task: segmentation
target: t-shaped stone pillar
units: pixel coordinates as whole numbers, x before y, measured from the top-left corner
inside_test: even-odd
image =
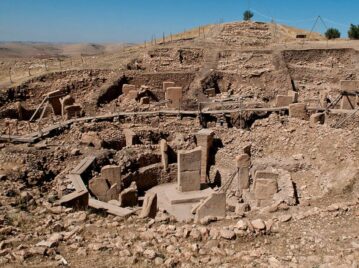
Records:
[[[236,158],[236,164],[238,171],[237,175],[238,181],[238,190],[242,190],[250,188],[249,187],[249,173],[250,161],[250,157],[248,154],[244,153],[245,154],[238,155]]]
[[[164,170],[167,170],[168,166],[168,145],[166,140],[162,139],[160,142],[160,146],[161,160],[163,167]]]
[[[55,90],[55,91],[50,92],[46,94],[49,102],[51,105],[53,109],[54,114],[57,115],[61,115],[62,113],[62,109],[61,105],[60,98],[61,97],[64,95],[63,91],[59,90]]]
[[[197,146],[200,146],[202,151],[201,156],[201,183],[206,183],[207,177],[208,177],[210,160],[210,151],[213,144],[213,142],[214,132],[210,129],[201,129],[196,135]]]
[[[195,191],[200,190],[200,183],[201,161],[201,149],[202,148],[198,147],[189,151],[178,151],[178,190],[182,192]]]

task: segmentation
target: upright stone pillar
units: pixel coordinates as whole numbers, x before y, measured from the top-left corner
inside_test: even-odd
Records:
[[[134,145],[136,140],[136,136],[135,132],[130,129],[124,129],[123,132],[125,136],[126,143],[126,147],[128,147]]]
[[[178,185],[177,189],[182,192],[195,191],[200,190],[200,183],[201,161],[201,156],[202,152],[200,146],[194,149],[189,151],[178,151]]]
[[[171,87],[175,87],[175,83],[171,81],[166,81],[164,82],[163,83],[163,90],[165,94],[165,99],[167,99],[167,88]]]
[[[121,167],[116,165],[107,165],[101,168],[101,177],[105,179],[111,183],[111,185],[115,184],[116,183],[119,185],[121,185]]]
[[[168,87],[166,91],[166,100],[168,101],[166,104],[168,108],[179,109],[180,109],[181,105],[182,97],[182,87]]]
[[[66,96],[60,99],[61,107],[62,117],[64,117],[65,113],[65,109],[66,107],[74,104],[75,103],[75,99],[70,95],[66,95]]]
[[[237,175],[238,181],[238,188],[241,192],[241,190],[249,189],[249,182],[250,184],[249,178],[250,158],[251,157],[247,154],[241,154],[236,157],[236,163],[238,171]]]
[[[294,104],[290,104],[289,107],[289,117],[296,118],[304,120],[307,120],[309,117],[307,111],[307,107],[305,103],[296,103]]]
[[[163,167],[164,170],[167,170],[168,166],[168,145],[166,140],[162,139],[160,142],[160,146],[161,160]]]
[[[61,115],[62,113],[62,109],[60,99],[61,95],[62,97],[63,92],[60,90],[57,90],[47,93],[48,100],[52,108],[55,115]]]
[[[196,134],[197,146],[201,146],[201,183],[206,183],[208,177],[210,161],[210,151],[212,147],[213,143],[214,132],[210,129],[202,129]]]

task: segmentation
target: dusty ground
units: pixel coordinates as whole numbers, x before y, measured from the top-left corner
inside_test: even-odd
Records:
[[[70,185],[65,175],[87,155],[96,154],[103,164],[121,164],[124,177],[140,168],[159,161],[159,140],[164,138],[175,151],[193,148],[195,133],[201,128],[197,118],[159,117],[134,116],[112,121],[92,121],[73,124],[56,135],[49,136],[34,144],[0,143],[0,263],[5,267],[51,267],[65,265],[73,267],[151,267],[155,266],[184,267],[358,267],[359,263],[359,153],[358,118],[354,117],[340,128],[332,128],[341,117],[329,114],[324,125],[311,126],[308,120],[299,120],[282,113],[244,114],[244,126],[234,122],[230,128],[216,126],[215,121],[221,119],[221,114],[209,124],[218,142],[210,175],[220,173],[224,184],[235,167],[235,158],[246,144],[252,144],[251,154],[252,168],[270,167],[283,169],[290,172],[296,189],[297,206],[273,206],[238,214],[228,211],[227,218],[207,224],[179,223],[164,212],[159,212],[155,219],[139,219],[137,214],[125,219],[94,210],[79,211],[55,205],[61,194],[69,191]],[[320,94],[327,93],[332,100],[339,93],[341,79],[358,80],[359,55],[357,42],[341,40],[326,42],[319,36],[303,44],[292,36],[299,31],[265,24],[242,23],[204,27],[204,35],[199,36],[193,31],[162,44],[128,47],[116,53],[95,54],[82,60],[80,56],[65,57],[60,70],[54,57],[46,58],[48,71],[41,67],[46,59],[31,57],[1,59],[0,134],[6,134],[6,121],[18,119],[17,102],[31,115],[47,92],[60,89],[67,91],[83,106],[85,115],[95,115],[123,111],[154,111],[164,109],[162,81],[170,80],[183,87],[184,95],[182,110],[196,110],[199,101],[241,99],[240,104],[214,104],[205,108],[211,110],[244,106],[272,107],[277,95],[295,89],[299,95],[299,102],[306,102],[309,107],[319,107]],[[121,95],[121,86],[125,83],[148,86],[157,100],[148,105],[140,105],[138,101],[124,99]],[[128,148],[124,147],[125,139],[123,132],[126,127],[134,130],[140,139],[139,144]],[[37,129],[37,124],[20,119],[18,135],[24,135]],[[101,142],[100,148],[83,143],[83,135],[94,131]],[[62,119],[50,116],[43,118],[42,125],[47,126]],[[13,76],[15,83],[9,83],[8,66],[19,69]],[[217,95],[211,99],[204,94],[205,89],[214,87]],[[258,219],[266,224],[265,228],[257,228],[250,223]],[[54,241],[50,247],[38,246],[39,241]],[[169,175],[167,179],[175,181],[177,177]],[[91,175],[96,176],[99,170],[95,170]]]

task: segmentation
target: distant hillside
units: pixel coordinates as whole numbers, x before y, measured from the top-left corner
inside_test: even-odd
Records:
[[[258,22],[246,21],[238,21],[236,22],[231,22],[219,24],[212,24],[201,26],[175,34],[166,37],[166,41],[173,40],[179,40],[205,38],[213,38],[217,40],[225,35],[230,39],[236,38],[241,36],[248,39],[254,39],[263,37],[262,34],[267,34],[269,38],[273,38],[273,42],[289,42],[298,40],[296,35],[306,35],[306,40],[313,41],[321,41],[327,39],[319,33],[315,32],[310,33],[309,31],[285,25],[279,24]],[[161,44],[162,38],[160,38],[156,41]],[[257,30],[263,30],[261,31],[255,31]]]
[[[95,55],[114,52],[128,45],[129,44],[102,44],[80,43],[47,43],[25,42],[0,42],[0,58],[14,58],[37,57],[54,57],[82,55]]]
[[[266,47],[273,44],[287,42],[298,41],[296,35],[307,35],[306,40],[315,41],[320,41],[325,40],[325,37],[318,33],[309,33],[308,31],[284,25],[269,23],[242,21],[238,22],[233,22],[201,26],[179,33],[172,34],[165,37],[165,42],[173,41],[174,44],[177,41],[201,40],[205,39],[217,43],[221,43],[228,46],[247,47]],[[66,57],[82,55],[87,56],[106,54],[119,52],[125,47],[133,46],[133,44],[128,44],[110,43],[106,44],[84,43],[49,43],[27,42],[0,42],[0,58],[23,58],[34,57],[38,58],[57,57]],[[159,44],[163,43],[163,38],[159,38],[155,41]]]

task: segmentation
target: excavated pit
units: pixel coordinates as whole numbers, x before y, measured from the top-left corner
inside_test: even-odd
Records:
[[[210,265],[215,254],[221,257],[213,265],[240,263],[245,258],[253,266],[295,266],[299,263],[305,266],[320,266],[306,263],[304,258],[313,259],[313,254],[333,256],[333,252],[341,256],[355,252],[356,214],[358,207],[359,174],[357,96],[354,89],[332,107],[328,107],[343,89],[342,80],[349,80],[354,87],[358,76],[359,53],[356,49],[332,48],[301,48],[288,42],[285,48],[272,46],[274,25],[250,22],[224,24],[206,31],[207,38],[185,38],[144,48],[131,48],[130,55],[114,57],[122,66],[117,66],[106,58],[107,69],[72,70],[44,74],[3,90],[0,94],[0,156],[1,206],[4,216],[0,221],[3,238],[0,261],[7,257],[10,263],[22,258],[39,265],[42,259],[58,258],[59,252],[68,259],[83,256],[105,257],[110,261],[100,263],[90,257],[91,265],[117,265],[110,260],[126,260],[120,265],[162,265],[158,258],[178,258],[186,265],[200,254],[202,260],[189,264],[196,266]],[[81,113],[54,114],[54,107],[40,108],[32,123],[28,122],[47,93],[59,91],[75,99],[69,108],[82,108]],[[42,251],[41,243],[50,241],[54,232],[62,237]],[[255,242],[264,239],[259,248],[249,251],[247,240]],[[340,231],[345,224],[349,226],[344,241]],[[301,238],[296,245],[287,246],[294,236]],[[286,249],[275,260],[270,254]],[[255,259],[265,258],[265,262],[258,264]],[[349,107],[348,101],[356,107]]]

